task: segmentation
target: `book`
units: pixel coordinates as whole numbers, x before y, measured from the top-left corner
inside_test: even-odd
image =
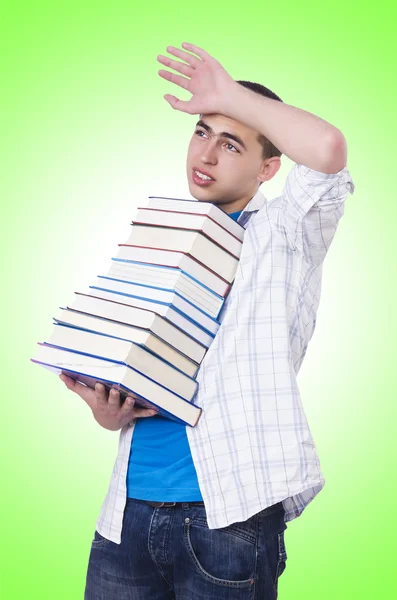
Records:
[[[139,263],[150,263],[151,265],[168,266],[178,268],[192,277],[219,295],[224,298],[230,289],[230,284],[214,272],[208,269],[194,258],[181,252],[170,250],[163,250],[147,248],[130,245],[120,244],[116,258]]]
[[[210,216],[191,213],[179,212],[173,212],[169,210],[163,210],[147,208],[139,208],[132,224],[168,227],[182,229],[193,230],[203,234],[216,243],[238,258],[241,252],[242,240],[235,236],[229,231],[212,219]]]
[[[235,236],[242,241],[244,237],[245,228],[237,222],[218,206],[213,203],[201,201],[161,197],[149,196],[149,200],[144,206],[151,209],[168,210],[178,212],[206,215],[226,229]]]
[[[192,303],[196,304],[197,308],[203,311],[213,318],[217,318],[222,308],[225,299],[220,296],[189,275],[178,268],[134,262],[121,259],[113,258],[111,262],[111,266],[108,271],[108,276],[120,280],[125,280],[141,286],[146,287],[146,292],[150,295],[149,288],[155,291],[173,291]]]
[[[190,401],[196,393],[198,384],[193,378],[183,373],[136,343],[113,338],[100,333],[94,333],[62,325],[55,325],[52,333],[45,345],[54,346],[75,352],[114,362],[123,363],[129,366],[183,398]]]
[[[156,407],[161,415],[187,425],[196,426],[202,410],[193,403],[199,386],[196,378],[199,367],[220,326],[218,317],[235,276],[242,247],[244,229],[216,205],[173,199],[149,197],[149,207],[139,207],[126,243],[118,245],[118,255],[112,258],[109,273],[97,276],[96,282],[83,292],[76,292],[71,306],[61,307],[58,315],[54,318],[53,332],[47,341],[38,343],[38,351],[31,361],[57,374],[61,372],[92,388],[100,380],[109,391],[113,386],[120,391],[122,403],[129,394],[135,396],[137,406]]]
[[[75,292],[76,298],[71,307],[66,307],[95,316],[106,318],[129,325],[137,326],[149,330],[197,363],[200,364],[206,352],[206,347],[192,338],[173,324],[168,322],[165,318],[147,309],[139,308],[120,302],[113,301],[86,294]]]
[[[133,225],[132,230],[125,244],[161,250],[179,251],[189,255],[211,270],[218,274],[229,283],[233,282],[238,263],[238,257],[234,256],[202,234],[196,231],[145,225]]]
[[[183,331],[193,339],[208,348],[216,335],[206,331],[176,310],[171,306],[148,300],[135,298],[118,292],[89,288],[85,294],[98,298],[106,299],[112,301],[121,302],[128,306],[150,310],[156,314],[162,316],[170,323],[176,326]]]
[[[158,303],[171,306],[188,318],[192,319],[196,323],[204,329],[214,335],[216,334],[220,324],[217,320],[209,316],[192,302],[185,299],[173,290],[161,290],[105,276],[98,276],[97,280],[90,288],[94,290],[98,289],[117,292],[123,294],[145,301],[146,303],[151,302],[155,305]]]
[[[135,343],[140,345],[161,358],[173,366],[191,377],[195,377],[198,371],[199,365],[167,343],[149,330],[120,323],[95,316],[60,307],[60,311],[56,317],[53,317],[54,323],[96,333],[101,333],[108,336]]]
[[[187,401],[171,391],[150,379],[130,366],[76,353],[39,343],[39,348],[35,356],[31,361],[58,375],[62,373],[93,389],[97,382],[104,384],[108,392],[113,386],[120,391],[121,401],[124,402],[127,395],[132,394],[136,397],[136,406],[147,408],[157,408],[159,414],[183,424],[192,426],[196,425],[201,414],[201,408],[194,405],[192,401]]]

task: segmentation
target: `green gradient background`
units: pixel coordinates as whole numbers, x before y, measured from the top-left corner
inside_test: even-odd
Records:
[[[392,599],[397,593],[393,575],[396,532],[395,490],[396,426],[395,323],[394,315],[395,203],[395,54],[392,3],[378,2],[374,6],[354,8],[346,2],[244,3],[244,13],[227,3],[146,3],[135,8],[133,2],[89,2],[15,2],[2,4],[0,61],[2,90],[0,104],[1,171],[2,357],[3,381],[1,531],[1,598],[82,599],[91,540],[117,452],[118,434],[99,428],[83,401],[67,390],[56,377],[29,362],[37,341],[45,341],[52,329],[52,316],[98,275],[106,273],[118,242],[125,241],[135,206],[149,195],[190,197],[185,174],[185,155],[196,117],[172,109],[162,96],[168,92],[187,100],[191,95],[158,76],[157,55],[185,41],[201,46],[218,59],[234,78],[261,82],[277,92],[284,101],[319,115],[342,130],[349,146],[348,166],[356,187],[324,266],[323,288],[316,330],[298,379],[307,415],[316,442],[327,485],[299,519],[290,522],[286,536],[287,568],[279,583],[281,600]],[[279,195],[292,162],[284,156],[282,167],[274,179],[260,188],[268,199]]]

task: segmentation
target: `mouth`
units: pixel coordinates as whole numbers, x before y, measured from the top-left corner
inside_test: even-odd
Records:
[[[197,185],[201,186],[201,187],[210,185],[210,184],[215,182],[215,179],[213,178],[207,173],[193,167],[192,172],[192,176],[193,182]]]

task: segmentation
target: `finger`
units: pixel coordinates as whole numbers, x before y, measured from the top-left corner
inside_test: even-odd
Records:
[[[111,407],[115,408],[119,408],[120,406],[120,394],[118,390],[114,388],[112,388],[109,393],[108,398],[108,403]]]
[[[95,387],[95,394],[98,404],[103,406],[108,404],[108,393],[104,385],[96,382]]]
[[[146,416],[152,416],[158,413],[158,409],[149,409],[138,407],[137,409],[135,406],[136,401],[138,398],[133,395],[129,395],[126,399],[121,409],[121,413],[123,413],[123,416],[129,414],[129,418],[132,418]]]
[[[134,408],[132,412],[132,418],[142,418],[154,416],[158,413],[158,411],[153,409],[138,408]]]
[[[193,52],[199,56],[202,60],[212,58],[210,54],[208,53],[203,49],[193,44],[184,42],[182,45],[183,47],[192,52]]]
[[[60,378],[65,384],[68,389],[77,393],[80,395],[83,392],[87,390],[87,386],[84,385],[72,378],[62,373],[59,376]]]
[[[177,75],[168,71],[162,70],[158,70],[158,74],[165,79],[174,83],[185,89],[188,89],[188,84],[189,86],[190,79]]]
[[[72,378],[67,376],[62,373],[60,376],[60,378],[65,384],[67,388],[77,394],[81,398],[92,408],[93,402],[94,404],[95,394],[93,389],[77,381]]]
[[[131,413],[132,409],[134,408],[135,402],[136,400],[134,396],[127,396],[120,410],[121,414],[126,414]]]
[[[176,110],[180,110],[187,113],[192,114],[189,107],[189,102],[180,100],[174,96],[172,95],[166,94],[168,95],[164,95],[165,100]],[[194,114],[198,114],[196,110],[196,113],[192,113]]]
[[[169,46],[166,48],[169,53],[180,58],[186,62],[193,68],[197,68],[201,62],[201,60],[193,55],[189,53],[179,49],[173,46]]]
[[[76,383],[74,379],[70,378],[71,377],[64,375],[66,374],[61,373],[59,376],[59,377],[65,384],[68,389],[73,389],[75,384]]]
[[[161,63],[189,77],[193,75],[194,68],[181,62],[175,61],[169,58],[162,55],[158,55],[157,60]]]

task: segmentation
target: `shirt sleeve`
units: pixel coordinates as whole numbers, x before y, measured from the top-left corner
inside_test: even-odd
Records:
[[[344,213],[344,203],[349,193],[353,194],[355,187],[347,167],[334,174],[326,174],[309,168],[301,164],[295,164],[288,174],[282,195],[269,204],[269,213],[276,221],[279,227],[283,228],[292,248],[298,247],[304,254],[307,261],[318,266],[324,259],[335,234],[340,219]]]

